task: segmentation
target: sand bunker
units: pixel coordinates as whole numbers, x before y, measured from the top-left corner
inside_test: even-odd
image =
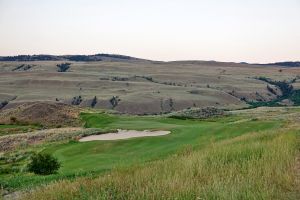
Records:
[[[133,138],[140,137],[159,136],[161,136],[166,135],[170,133],[170,131],[150,131],[146,130],[142,131],[130,130],[124,130],[118,129],[118,132],[114,133],[110,133],[98,135],[93,135],[81,138],[79,141],[82,142],[100,140],[116,140]]]

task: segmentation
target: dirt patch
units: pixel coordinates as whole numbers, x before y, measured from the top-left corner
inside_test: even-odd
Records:
[[[161,136],[166,135],[170,133],[170,131],[151,131],[145,130],[141,131],[131,130],[124,130],[118,129],[118,132],[114,133],[110,133],[98,135],[93,135],[81,138],[79,141],[82,142],[92,141],[103,140],[117,140],[133,138],[142,137]]]
[[[28,103],[20,105],[10,108],[2,110],[0,114],[0,123],[5,124],[12,124],[16,123],[21,124],[38,124],[47,127],[51,127],[74,126],[79,126],[80,122],[79,118],[80,108],[79,108],[61,103],[43,102],[38,102],[34,103]]]

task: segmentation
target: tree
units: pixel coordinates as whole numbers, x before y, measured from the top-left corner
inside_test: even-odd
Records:
[[[80,105],[83,100],[81,96],[76,96],[74,97],[73,98],[71,104],[74,105]]]
[[[28,170],[36,174],[43,175],[47,175],[52,174],[57,172],[61,165],[60,164],[56,158],[49,154],[41,153],[37,153],[39,154],[35,154],[31,157],[31,161],[28,165]]]
[[[92,99],[91,106],[93,109],[97,103],[97,97],[96,96]]]
[[[66,72],[70,67],[71,63],[63,63],[61,64],[57,64],[58,70],[58,72]]]
[[[122,100],[118,98],[120,97],[116,96],[114,96],[109,100],[113,108],[114,108],[118,105],[119,101],[120,101]]]

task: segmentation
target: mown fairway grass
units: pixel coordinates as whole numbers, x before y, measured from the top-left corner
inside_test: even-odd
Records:
[[[126,140],[110,141],[112,142],[102,141],[97,141],[81,143],[72,143],[58,148],[48,149],[47,151],[51,152],[64,163],[60,171],[62,173],[70,173],[82,171],[103,171],[118,167],[131,165],[155,159],[160,159],[178,151],[188,145],[198,148],[208,145],[211,141],[224,139],[240,135],[247,132],[264,130],[277,127],[280,125],[273,122],[255,122],[239,123],[234,125],[220,122],[192,121],[193,120],[177,120],[165,118],[145,117],[135,117],[109,116],[101,114],[83,114],[82,116],[86,123],[86,127],[94,127],[107,129],[117,129],[115,128],[141,130],[147,129],[164,130],[171,130],[171,134],[166,136],[145,138],[137,138]]]
[[[217,122],[182,121],[175,121],[167,119],[157,119],[148,119],[143,123],[159,120],[159,123],[169,125],[174,122],[178,125],[170,129],[173,131],[171,135],[149,140],[139,139],[124,141],[112,142],[109,147],[102,147],[106,144],[99,142],[94,142],[79,144],[73,144],[54,153],[61,159],[69,157],[75,158],[74,163],[77,167],[85,165],[76,160],[76,155],[87,156],[92,160],[86,165],[93,165],[105,163],[105,158],[95,155],[118,156],[117,159],[131,162],[136,159],[144,160],[158,158],[157,153],[161,156],[171,155],[164,159],[138,165],[119,168],[114,170],[110,173],[96,178],[80,178],[74,181],[61,181],[25,194],[24,199],[54,200],[61,199],[173,199],[297,199],[296,181],[295,158],[299,148],[299,127],[294,124],[292,129],[286,125],[280,128],[281,122],[250,121],[241,123]],[[115,128],[118,127],[118,119],[106,124]],[[76,146],[86,151],[71,153]],[[127,129],[131,127],[129,118],[128,123],[123,123],[126,118],[120,124],[126,124]],[[65,166],[62,171],[69,170],[69,166]],[[113,163],[114,158],[110,158],[109,163]],[[91,118],[96,118],[101,116],[95,115]],[[179,149],[176,154],[169,155]]]

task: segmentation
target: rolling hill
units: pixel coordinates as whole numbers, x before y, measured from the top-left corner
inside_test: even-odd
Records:
[[[280,65],[255,65],[244,63],[230,63],[211,61],[178,61],[168,62],[152,61],[121,55],[97,54],[88,56],[84,55],[65,55],[61,56],[43,55],[0,57],[0,108],[5,109],[12,108],[24,103],[41,102],[56,102],[85,107],[90,107],[102,109],[113,109],[121,113],[138,114],[157,114],[180,110],[193,107],[215,107],[225,109],[237,109],[249,107],[253,103],[265,104],[266,102],[277,101],[282,94],[281,88],[276,85],[265,82],[261,77],[276,81],[285,82],[293,86],[293,90],[300,90],[300,67],[288,68]],[[296,103],[289,99],[280,99],[276,104],[292,105]]]

